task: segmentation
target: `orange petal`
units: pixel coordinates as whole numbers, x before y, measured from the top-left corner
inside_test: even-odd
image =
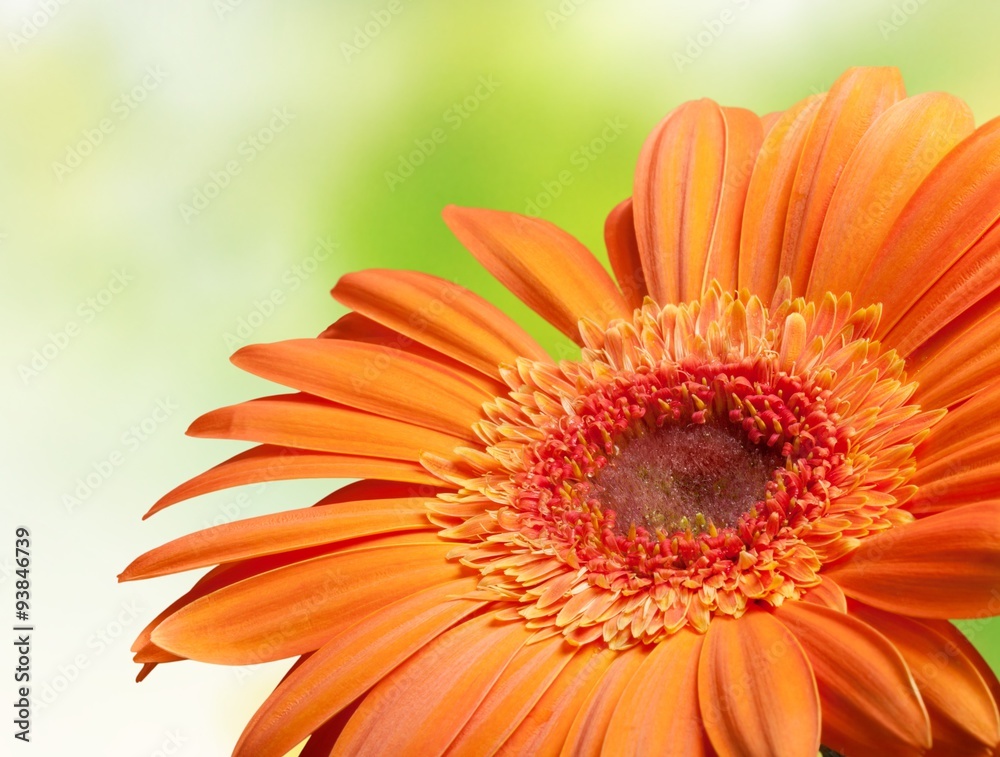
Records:
[[[765,611],[751,610],[739,619],[715,617],[709,627],[700,659],[698,674],[699,701],[703,720],[712,745],[722,757],[735,756],[744,757],[816,754],[820,745],[820,702],[810,664],[800,644],[787,628]]]
[[[328,339],[366,343],[380,347],[385,356],[393,356],[402,353],[429,360],[448,371],[461,377],[467,382],[482,389],[487,395],[494,396],[509,389],[503,382],[491,377],[477,369],[423,344],[413,338],[385,326],[357,312],[349,312],[332,324],[317,337],[321,339]],[[494,374],[495,370],[491,369],[489,374]]]
[[[357,756],[374,755],[442,754],[471,716],[531,633],[521,622],[500,623],[490,614],[471,619],[438,637],[376,684],[350,720],[332,754]]]
[[[501,363],[514,363],[518,356],[551,363],[545,351],[512,320],[500,310],[469,290],[439,278],[418,272],[380,269],[371,269],[344,275],[332,291],[333,297],[346,306],[406,336],[435,349],[494,378],[500,378],[498,367]]]
[[[819,238],[834,191],[849,159],[864,135],[879,116],[892,105],[905,96],[902,79],[896,68],[852,68],[841,75],[831,88],[816,115],[801,155],[789,201],[778,277],[790,276],[794,296],[804,294]]]
[[[846,595],[877,608],[917,617],[938,618],[974,617],[981,611],[1000,586],[1000,504],[974,504],[948,510],[865,539],[857,550],[840,562],[825,568],[825,573],[840,585]]]
[[[726,126],[725,166],[717,214],[715,220],[711,243],[700,288],[692,297],[697,297],[707,290],[712,281],[718,281],[724,290],[736,290],[738,282],[741,229],[749,184],[755,163],[763,138],[762,120],[755,114],[742,108],[722,108]]]
[[[357,700],[352,705],[343,710],[312,732],[302,750],[298,753],[298,757],[328,757],[346,724],[353,715],[361,700]],[[255,754],[265,754],[263,751]]]
[[[992,435],[992,430],[1000,421],[1000,384],[993,384],[979,393],[968,401],[949,411],[942,420],[933,427],[927,437],[917,450],[918,458],[921,463],[948,455],[965,448],[971,437],[977,436],[975,429],[980,429],[988,435]]]
[[[295,550],[269,555],[263,555],[227,564],[220,565],[210,570],[194,584],[192,588],[158,615],[144,628],[132,646],[132,650],[137,653],[137,662],[139,656],[151,658],[147,661],[163,662],[185,659],[181,656],[172,654],[156,646],[151,639],[153,631],[166,619],[182,608],[203,597],[251,577],[289,565],[329,553],[335,550],[336,546],[321,545],[321,546]]]
[[[990,385],[1000,369],[1000,289],[973,305],[928,339],[910,340],[904,336],[900,341],[906,343],[909,377],[919,384],[912,400],[926,407],[946,407],[968,398]]]
[[[496,753],[508,757],[519,757],[527,755],[557,754],[563,746],[575,716],[593,688],[600,680],[618,654],[606,647],[591,644],[583,646],[545,692],[512,735]]]
[[[911,353],[918,345],[940,333],[946,340],[956,335],[956,327],[961,327],[960,317],[981,303],[988,309],[995,308],[1000,297],[997,286],[1000,275],[1000,223],[997,223],[979,239],[919,298],[885,336],[885,341],[895,347],[904,355]],[[991,346],[983,335],[983,344]]]
[[[609,260],[619,286],[630,306],[634,308],[640,307],[648,291],[645,283],[635,230],[632,199],[629,198],[617,205],[607,217],[604,229],[605,241],[609,256]]]
[[[974,130],[974,121],[970,108],[959,99],[945,93],[927,93],[905,99],[888,108],[865,133],[847,163],[837,184],[824,220],[806,294],[807,298],[818,301],[827,290],[837,294],[853,291],[904,206],[933,167],[960,141]]]
[[[146,513],[145,518],[175,503],[203,494],[241,485],[280,480],[311,478],[373,478],[444,487],[445,482],[429,473],[417,462],[305,451],[293,448],[270,445],[260,445],[237,455],[180,485],[166,494]]]
[[[549,222],[512,213],[453,206],[445,207],[443,214],[446,223],[459,240],[505,287],[568,337],[580,344],[578,321],[585,317],[602,324],[617,318],[631,319],[631,310],[602,266],[581,243]]]
[[[819,605],[843,613],[847,613],[847,605],[845,596],[839,586],[827,576],[821,576],[821,583],[815,587],[808,588],[802,601]]]
[[[743,217],[741,234],[738,284],[740,288],[746,287],[765,302],[771,301],[778,279],[785,224],[793,185],[803,148],[816,114],[825,95],[815,95],[801,101],[792,108],[781,114],[768,132],[755,162],[749,184]]]
[[[492,397],[434,362],[401,352],[392,355],[377,345],[330,339],[304,339],[246,346],[231,357],[232,362],[241,368],[262,377],[345,405],[468,439],[471,425],[482,418],[481,405]]]
[[[848,754],[875,752],[918,756],[931,744],[931,730],[928,715],[906,662],[891,642],[869,625],[851,616],[809,603],[790,601],[783,603],[774,616],[792,632],[805,649],[815,675],[822,708],[823,744],[839,753]]]
[[[752,161],[763,135],[759,118],[742,109],[723,109],[709,99],[685,103],[673,111],[647,138],[639,160],[633,194],[637,239],[646,281],[651,295],[661,304],[700,297],[707,278],[718,276],[726,284],[735,285],[739,231]]]
[[[525,645],[519,650],[447,750],[447,756],[492,755],[518,726],[577,651],[560,634],[536,643]]]
[[[880,338],[891,330],[910,308],[919,302],[941,274],[946,271],[990,228],[1000,215],[1000,204],[995,201],[1000,191],[1000,117],[980,127],[950,152],[929,174],[902,211],[857,289],[855,303],[882,302],[884,307],[878,334]]]
[[[434,528],[427,518],[425,499],[421,498],[373,500],[345,503],[334,506],[294,510],[226,523],[186,535],[153,549],[134,560],[118,578],[122,581],[153,577],[258,556],[397,531],[408,531]]]
[[[622,695],[609,725],[602,754],[613,755],[652,754],[698,757],[709,753],[698,704],[698,670],[703,638],[700,634],[681,631],[653,647],[642,666],[629,682]]]
[[[999,709],[1000,707],[1000,681],[992,668],[961,630],[948,621],[923,619],[917,622],[927,627],[947,640],[950,645],[947,649],[949,656],[960,654],[973,665],[985,683]],[[984,619],[980,618],[970,630],[970,635],[982,626]],[[994,606],[990,609],[1000,612],[1000,606]]]
[[[931,719],[934,751],[939,754],[965,754],[988,751],[1000,741],[1000,718],[992,695],[975,667],[949,640],[933,631],[926,625],[904,617],[859,605],[851,609],[853,614],[875,627],[891,641],[906,661],[919,688]]]
[[[234,753],[235,757],[253,757],[264,754],[284,754],[333,715],[343,710],[388,673],[450,627],[481,607],[482,603],[452,597],[474,589],[478,579],[470,577],[434,586],[385,606],[348,628],[325,644],[292,675],[286,678],[265,701],[245,728]]]
[[[606,738],[606,731],[622,693],[649,655],[646,646],[637,646],[618,654],[577,712],[560,754],[566,757],[596,757],[602,754],[615,754],[619,745],[610,735]],[[607,740],[605,751],[601,751]],[[631,751],[638,754],[638,748]]]
[[[463,568],[445,559],[450,546],[440,543],[398,543],[394,545],[337,552],[279,568],[227,586],[189,604],[162,622],[152,635],[152,641],[160,647],[187,658],[216,663],[242,665],[288,657],[316,649],[341,630],[384,605],[432,585],[461,577]],[[434,537],[417,534],[426,542]]]
[[[331,403],[305,394],[261,398],[211,411],[195,420],[186,433],[196,437],[235,439],[287,446],[301,449],[417,461],[425,450],[447,455],[464,442],[475,440],[470,428],[466,439]]]

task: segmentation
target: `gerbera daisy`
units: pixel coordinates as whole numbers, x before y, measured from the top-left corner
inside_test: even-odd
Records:
[[[895,69],[852,69],[827,92],[765,117],[705,100],[682,104],[654,129],[641,151],[632,195],[607,217],[606,240],[614,280],[580,242],[541,219],[449,206],[444,220],[470,252],[514,294],[580,346],[579,354],[557,362],[507,316],[473,293],[445,280],[413,271],[369,270],[343,276],[332,295],[351,310],[318,337],[247,347],[234,354],[235,365],[295,391],[215,410],[196,420],[188,433],[260,443],[167,493],[150,511],[226,487],[290,478],[360,478],[309,508],[235,522],[185,536],[139,557],[120,577],[126,581],[216,565],[192,589],[149,624],[133,647],[144,677],[154,665],[184,658],[233,665],[299,657],[252,718],[234,752],[242,756],[281,755],[308,738],[303,754],[629,754],[814,755],[820,746],[844,754],[991,754],[1000,740],[997,677],[948,619],[1000,614],[1000,286],[1000,118],[977,128],[965,103],[941,92],[908,97]]]

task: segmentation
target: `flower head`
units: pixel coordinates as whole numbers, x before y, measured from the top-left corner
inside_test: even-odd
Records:
[[[1000,615],[1000,453],[996,335],[999,330],[1000,119],[975,128],[966,105],[938,92],[908,97],[894,69],[853,69],[822,94],[764,118],[705,100],[682,105],[657,126],[642,149],[632,198],[612,210],[605,229],[613,278],[578,241],[544,221],[493,211],[448,207],[444,219],[475,257],[514,293],[581,347],[573,358],[555,361],[505,314],[456,284],[415,272],[369,270],[344,276],[332,293],[352,311],[316,338],[247,347],[233,357],[238,366],[297,391],[216,410],[196,420],[188,433],[260,443],[168,493],[152,510],[229,486],[299,477],[360,478],[310,508],[229,523],[175,540],[138,558],[122,576],[131,580],[217,564],[190,591],[151,623],[133,647],[145,675],[157,664],[185,658],[235,665],[299,656],[299,660],[250,721],[235,752],[242,755],[281,755],[308,737],[304,754],[632,754],[813,755],[821,745],[844,754],[989,754],[1000,742],[995,674],[947,618]]]

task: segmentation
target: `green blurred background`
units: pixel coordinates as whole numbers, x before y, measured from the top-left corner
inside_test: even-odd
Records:
[[[854,2],[617,2],[588,0],[319,3],[203,0],[199,3],[15,0],[0,5],[0,274],[7,365],[3,375],[3,514],[0,562],[4,607],[12,597],[13,526],[33,529],[36,698],[31,754],[228,754],[247,718],[285,670],[285,664],[235,670],[195,664],[163,666],[137,687],[127,648],[140,627],[192,582],[190,575],[118,587],[113,577],[139,552],[198,527],[312,502],[331,487],[321,482],[282,484],[240,499],[231,491],[184,503],[142,524],[140,515],[164,491],[243,447],[238,444],[189,440],[182,431],[206,410],[272,391],[226,362],[239,344],[316,334],[343,312],[327,294],[340,274],[362,267],[411,267],[457,280],[509,311],[546,344],[555,346],[558,335],[492,281],[446,231],[439,214],[446,203],[540,212],[603,254],[601,231],[605,213],[629,193],[637,151],[650,128],[679,101],[703,96],[767,113],[827,87],[848,65],[899,65],[911,93],[944,89],[967,99],[980,122],[1000,113],[995,31],[1000,25],[1000,5],[990,0],[947,5],[942,0]],[[995,667],[1000,667],[1000,624],[965,624],[965,629]],[[580,153],[610,122],[618,125],[598,156]],[[425,145],[410,174],[405,163]]]

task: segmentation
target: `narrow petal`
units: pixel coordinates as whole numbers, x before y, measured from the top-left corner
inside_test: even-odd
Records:
[[[973,617],[980,613],[1000,587],[1000,504],[974,504],[949,510],[890,530],[864,540],[859,548],[842,561],[824,570],[850,597],[880,609],[916,617],[947,618]]]
[[[981,429],[989,434],[1000,421],[1000,384],[994,383],[968,401],[955,408],[951,409],[941,421],[933,427],[927,437],[918,449],[918,459],[923,463],[931,459],[937,459],[951,454],[964,448],[976,433],[971,429]]]
[[[1000,742],[1000,721],[995,703],[987,686],[973,664],[947,639],[920,622],[891,613],[883,612],[858,604],[851,613],[877,628],[890,640],[906,661],[919,688],[931,719],[935,752],[941,754],[965,754],[990,750]]]
[[[465,438],[439,432],[328,402],[308,395],[299,394],[261,398],[211,411],[195,420],[187,431],[189,435],[197,437],[235,439],[287,446],[301,449],[417,461],[425,450],[446,456],[465,442],[475,440],[470,428]]]
[[[919,384],[913,400],[927,407],[946,407],[967,399],[992,384],[1000,370],[1000,296],[991,296],[967,311],[907,355],[911,379]]]
[[[789,202],[778,278],[788,275],[791,279],[793,295],[802,295],[806,289],[816,248],[834,191],[849,159],[864,135],[880,115],[905,95],[902,79],[896,68],[851,68],[832,85],[815,117],[800,159]]]
[[[995,201],[1000,189],[1000,117],[981,126],[948,154],[930,173],[904,208],[858,287],[856,301],[860,304],[881,301],[884,308],[878,336],[888,333],[914,304],[918,303],[939,276],[950,268],[990,228],[1000,215],[1000,205]]]
[[[519,757],[527,755],[557,754],[563,746],[575,716],[591,691],[619,654],[607,648],[591,644],[582,647],[545,692],[512,735],[496,753],[505,757]]]
[[[482,418],[481,405],[492,397],[444,368],[427,359],[404,353],[387,354],[380,346],[332,339],[305,339],[247,346],[230,358],[235,365],[256,375],[314,395],[362,410],[461,437],[468,437],[471,425]]]
[[[514,363],[518,356],[550,363],[546,352],[512,320],[497,308],[469,290],[439,278],[418,272],[372,269],[344,275],[331,292],[334,298],[346,306],[406,336],[435,349],[492,377],[500,378],[498,367],[501,363]]]
[[[174,655],[156,646],[152,641],[152,634],[161,623],[176,612],[197,600],[219,590],[251,577],[330,552],[330,548],[311,548],[270,555],[265,555],[215,567],[198,580],[193,587],[154,618],[140,633],[130,649],[140,656],[154,658],[157,662],[185,659],[179,655]]]
[[[751,610],[739,619],[715,618],[709,627],[700,658],[698,677],[699,700],[702,717],[712,745],[721,757],[768,757],[812,755],[818,751],[820,744],[820,700],[808,658],[793,634],[767,612]]]
[[[789,601],[776,611],[775,617],[793,633],[805,650],[815,675],[822,708],[822,744],[840,753],[851,754],[873,751],[887,754],[920,755],[931,744],[931,730],[927,712],[907,663],[890,641],[872,627],[854,617],[812,604]]]
[[[480,388],[490,396],[495,396],[498,392],[506,390],[506,384],[494,377],[496,373],[495,368],[491,368],[488,375],[476,368],[447,355],[408,336],[356,312],[348,312],[322,332],[317,338],[356,342],[378,346],[386,356],[391,357],[401,353],[428,360],[452,373],[461,377],[467,382]]]
[[[580,342],[578,322],[584,316],[604,324],[615,318],[631,318],[631,310],[606,271],[587,249],[573,237],[547,222],[513,213],[449,206],[443,212],[445,221],[462,244],[506,287],[536,312],[574,341]]]
[[[916,347],[939,333],[946,339],[957,334],[958,318],[981,303],[988,309],[995,308],[1000,300],[997,282],[1000,278],[1000,223],[996,223],[981,237],[916,300],[903,316],[885,336],[885,340],[905,355],[911,353]],[[983,344],[989,345],[984,335]]]
[[[300,449],[271,445],[260,445],[237,455],[180,485],[166,494],[145,514],[144,519],[175,503],[203,494],[245,484],[304,478],[373,478],[443,487],[446,483],[429,473],[418,462],[306,451]]]
[[[234,757],[255,757],[266,754],[283,755],[330,717],[342,711],[387,674],[454,624],[483,606],[480,602],[449,598],[475,589],[476,577],[470,577],[434,586],[387,605],[346,629],[323,645],[293,675],[286,678],[263,703],[245,729],[235,750]]]
[[[644,298],[648,293],[643,273],[635,229],[632,198],[629,198],[617,205],[607,217],[604,229],[605,241],[612,270],[627,302],[634,308],[641,306]]]
[[[334,506],[307,508],[272,514],[226,523],[186,535],[149,551],[133,561],[120,576],[120,580],[133,580],[179,572],[205,566],[230,562],[265,554],[272,554],[355,538],[399,531],[425,530],[435,528],[428,519],[423,497],[414,498],[374,500],[345,503]]]
[[[959,99],[945,93],[927,93],[905,99],[888,108],[863,136],[847,163],[834,191],[822,228],[806,294],[807,298],[818,301],[827,290],[837,294],[853,291],[881,245],[901,210],[933,167],[959,142],[974,130],[974,121],[970,108]]]
[[[314,650],[359,618],[426,587],[458,578],[464,573],[462,567],[445,559],[449,546],[444,543],[412,543],[344,551],[318,557],[255,576],[219,590],[184,607],[162,622],[152,635],[152,641],[162,648],[187,658],[220,664],[243,665],[292,656]],[[430,542],[433,537],[417,535]]]
[[[819,605],[843,613],[847,613],[847,605],[845,596],[839,586],[827,576],[821,576],[821,582],[818,586],[808,589],[802,601]]]
[[[710,753],[707,745],[698,702],[698,670],[704,635],[682,631],[657,644],[625,688],[609,725],[602,754],[624,756],[634,754],[675,755],[679,757],[699,757]]]
[[[438,637],[376,684],[347,725],[332,754],[357,756],[372,755],[441,754],[466,723],[531,633],[521,622],[500,623],[490,614],[471,619]]]
[[[763,130],[760,118],[744,108],[722,108],[726,127],[725,164],[719,202],[709,250],[700,287],[696,292],[690,293],[690,298],[698,297],[707,290],[712,281],[717,281],[725,291],[737,289],[740,251],[740,237],[748,189],[753,169],[763,138]]]
[[[618,744],[609,734],[604,752],[606,732],[622,693],[648,656],[648,649],[643,646],[638,646],[620,653],[590,693],[576,714],[562,750],[562,755],[577,757],[596,757],[602,754],[615,754]],[[632,753],[638,753],[637,747]]]
[[[357,699],[353,704],[343,710],[312,732],[302,750],[298,753],[298,757],[328,757],[344,728],[360,703]],[[264,751],[252,753],[262,757],[268,753]],[[236,752],[233,757],[240,753]]]
[[[525,645],[519,650],[447,750],[447,755],[470,757],[477,755],[491,755],[500,747],[523,720],[577,651],[560,634],[536,643]]]
[[[717,276],[726,287],[735,285],[743,207],[753,161],[763,136],[759,118],[742,109],[723,109],[709,99],[685,103],[668,115],[645,141],[634,183],[634,211],[638,245],[646,281],[651,295],[661,304],[698,298],[709,279]]]
[[[947,649],[949,656],[960,654],[974,666],[986,685],[999,709],[1000,709],[1000,681],[992,668],[962,631],[949,621],[924,619],[916,621],[927,627],[947,640],[950,645]],[[1000,615],[1000,598],[995,598],[996,602],[988,609]],[[983,626],[978,625],[972,627],[972,631]],[[977,624],[981,624],[983,619],[977,619]]]
[[[769,131],[758,154],[749,184],[743,217],[741,234],[738,284],[740,288],[746,287],[765,302],[770,301],[778,282],[785,225],[791,193],[802,152],[812,124],[825,96],[816,94],[802,101],[780,115]]]

